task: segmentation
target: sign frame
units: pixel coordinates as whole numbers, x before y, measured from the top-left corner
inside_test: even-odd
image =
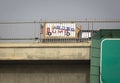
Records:
[[[65,38],[69,39],[73,38],[71,39],[75,38],[76,40],[78,37],[78,35],[79,31],[80,33],[81,27],[79,29],[76,25],[76,23],[74,23],[75,25],[75,37],[67,36],[46,36],[46,25],[49,23],[44,23],[43,28],[43,38],[46,39],[52,39],[50,38],[54,39],[58,39],[57,38],[61,39],[65,39]],[[61,24],[59,23],[50,23],[53,24]],[[66,24],[68,23],[64,23],[62,24]]]

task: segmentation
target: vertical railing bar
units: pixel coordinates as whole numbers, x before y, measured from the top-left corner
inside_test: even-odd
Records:
[[[89,21],[88,23],[88,28],[87,33],[88,31],[88,36],[87,41],[89,41]]]
[[[92,30],[91,34],[92,32],[91,37],[92,37],[94,33],[93,28],[94,26],[92,21]]]

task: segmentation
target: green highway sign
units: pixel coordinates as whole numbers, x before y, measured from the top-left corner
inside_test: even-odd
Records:
[[[115,38],[106,39],[108,38],[104,39],[103,39],[101,43],[101,49],[100,64],[100,83],[120,83],[120,38],[117,39]]]

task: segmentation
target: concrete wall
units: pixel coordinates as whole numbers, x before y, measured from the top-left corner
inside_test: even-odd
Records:
[[[89,60],[90,50],[90,42],[85,42],[87,43],[69,43],[57,44],[59,43],[54,44],[48,43],[49,44],[44,43],[40,44],[41,43],[33,43],[27,44],[29,43],[23,44],[19,43],[15,44],[5,43],[0,43],[0,83],[42,83],[89,83],[89,74],[90,72],[89,61],[86,63],[87,60]]]
[[[10,64],[8,63],[6,64],[0,63],[0,83],[9,83],[7,82],[12,83],[89,83],[89,75],[90,71],[89,73],[90,67],[89,69],[89,64],[86,64],[86,62],[79,63],[79,60],[75,65],[74,61],[73,61],[68,64],[66,64],[66,62],[59,63],[53,64],[56,62],[54,62],[51,64],[47,64],[50,63],[51,63],[50,61],[46,64],[47,63],[43,64],[38,63],[40,62],[33,63],[35,64],[31,63],[30,64],[22,63],[23,64],[19,63],[18,65],[17,60],[14,65],[14,63]],[[30,60],[29,62],[31,62]]]
[[[36,44],[9,44],[1,43],[0,46],[0,60],[89,60],[90,56],[90,43],[86,42],[88,43],[72,43],[56,44],[38,44],[40,43]]]

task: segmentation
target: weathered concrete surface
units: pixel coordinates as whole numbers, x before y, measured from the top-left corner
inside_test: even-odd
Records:
[[[19,43],[13,44],[15,43],[10,44],[6,43],[0,43],[0,60],[89,60],[90,58],[90,42],[85,42],[87,43],[60,43],[62,44],[58,43],[54,44],[48,43],[49,44],[43,43],[30,43],[28,44],[29,43],[23,44]]]
[[[89,70],[90,70],[89,64],[85,64],[85,63],[74,65],[76,64],[67,65],[63,63],[64,64],[46,64],[42,65],[38,64],[27,64],[23,63],[25,64],[0,64],[0,83],[89,83],[89,72],[90,74]]]
[[[0,43],[0,48],[3,47],[8,47],[6,48],[11,47],[51,47],[49,46],[56,47],[60,47],[73,46],[90,46],[91,44],[91,42],[82,42],[80,43]]]

